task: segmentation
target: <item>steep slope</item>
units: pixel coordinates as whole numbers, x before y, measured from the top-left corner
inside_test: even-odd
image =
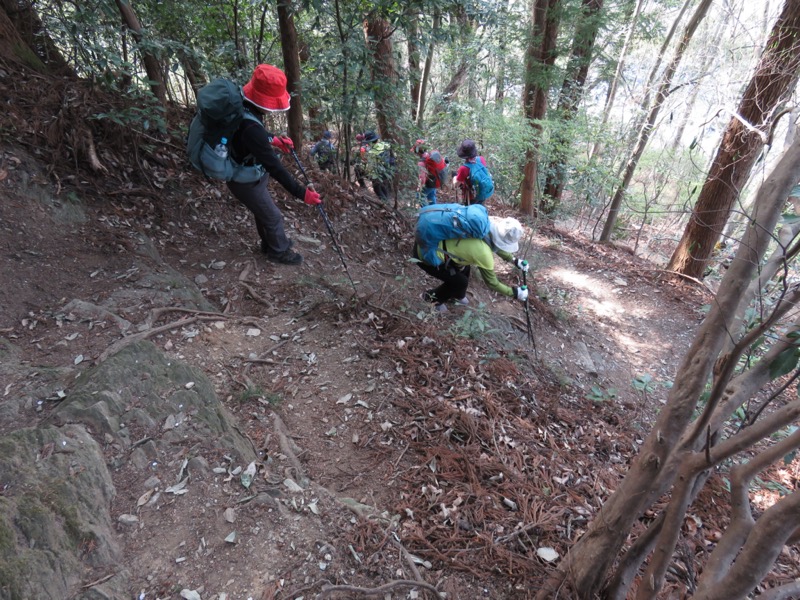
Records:
[[[0,80],[12,104],[0,121],[4,138],[1,171],[0,333],[3,337],[0,433],[41,424],[70,395],[76,376],[141,339],[153,342],[168,359],[201,368],[258,457],[254,479],[247,487],[229,456],[204,449],[208,469],[182,493],[139,504],[157,470],[163,489],[199,451],[195,440],[177,440],[162,423],[139,439],[171,440],[175,454],[148,465],[127,454],[114,454],[112,516],[138,514],[137,526],[119,524],[118,535],[133,594],[165,598],[193,589],[204,598],[287,598],[324,596],[325,585],[379,588],[400,599],[422,581],[455,598],[525,598],[547,572],[550,548],[561,555],[621,476],[700,318],[698,297],[659,279],[647,264],[610,248],[594,246],[555,230],[527,231],[524,254],[534,265],[533,346],[527,336],[523,307],[488,291],[479,280],[471,283],[470,305],[437,315],[418,296],[431,283],[409,259],[414,208],[403,198],[397,211],[337,176],[309,167],[344,255],[339,256],[319,212],[273,188],[304,263],[299,268],[270,264],[259,254],[251,218],[220,183],[205,181],[187,168],[179,135],[140,134],[109,119],[90,121],[88,115],[114,110],[115,99],[88,99],[81,84],[67,82],[44,94],[31,76]],[[708,527],[686,534],[699,546],[714,533],[717,514],[702,515]],[[81,580],[85,586],[110,574],[93,571],[87,558]],[[489,206],[494,213],[513,213],[498,197]],[[64,96],[76,99],[60,114],[55,107]],[[32,119],[19,118],[32,106],[37,107]],[[176,123],[186,123],[188,115],[175,113]]]

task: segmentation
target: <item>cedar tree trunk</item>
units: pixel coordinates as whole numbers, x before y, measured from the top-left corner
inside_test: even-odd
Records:
[[[74,69],[69,65],[55,44],[46,32],[39,17],[30,2],[13,0],[0,0],[0,10],[7,18],[8,22],[11,26],[9,31],[0,36],[4,41],[3,51],[10,50],[9,57],[20,60],[37,69],[41,70],[42,66],[39,61],[45,66],[44,70],[54,75],[76,76]],[[22,44],[32,51],[33,56],[23,56],[20,48],[17,48],[15,43],[11,42],[14,38],[21,40]],[[4,24],[3,29],[8,29]]]
[[[411,107],[411,119],[416,122],[419,103],[422,74],[420,66],[419,27],[419,19],[417,15],[411,15],[407,31],[408,71],[410,89]]]
[[[287,79],[287,89],[291,95],[290,109],[287,113],[288,133],[296,148],[301,147],[303,140],[303,125],[302,92],[300,80],[300,64],[297,33],[295,28],[291,0],[277,0],[277,8],[284,68]]]
[[[556,58],[556,44],[559,21],[557,11],[560,7],[560,0],[532,0],[532,23],[531,34],[525,58],[525,84],[523,94],[523,109],[530,126],[533,139],[533,147],[527,151],[521,193],[520,210],[526,215],[533,215],[537,212],[536,193],[538,186],[538,162],[539,154],[537,149],[542,129],[538,121],[545,117],[547,105],[547,97],[552,77],[552,67]]]
[[[603,0],[582,0],[582,20],[575,32],[571,54],[562,86],[557,107],[558,116],[565,124],[573,119],[580,102],[592,57],[592,53],[600,24],[599,13],[603,5]],[[559,129],[553,142],[553,158],[548,169],[544,192],[546,205],[544,207],[545,213],[552,213],[560,202],[566,179],[567,146],[568,140],[564,129]]]
[[[381,137],[396,141],[399,134],[395,121],[397,113],[397,100],[396,91],[398,76],[395,68],[393,48],[391,37],[393,31],[388,21],[382,18],[375,16],[364,22],[364,29],[368,44],[372,52],[373,60],[372,75],[378,126]]]
[[[749,177],[754,163],[767,140],[764,130],[773,127],[770,121],[773,110],[795,87],[800,66],[800,0],[786,0],[782,13],[773,28],[753,77],[745,91],[736,114],[730,120],[684,233],[666,268],[689,277],[701,278],[732,209]]]

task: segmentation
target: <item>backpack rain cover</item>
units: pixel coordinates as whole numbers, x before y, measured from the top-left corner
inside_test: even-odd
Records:
[[[483,164],[479,156],[474,163],[468,162],[464,164],[470,171],[470,181],[475,195],[474,202],[482,203],[493,195],[494,191],[494,185],[492,177],[488,170]]]
[[[419,211],[415,237],[420,249],[420,254],[424,263],[433,266],[441,265],[443,261],[438,257],[438,246],[440,242],[449,239],[462,239],[471,238],[484,239],[489,233],[489,221],[487,208],[481,204],[475,204],[468,206],[457,204],[435,204],[424,207]]]

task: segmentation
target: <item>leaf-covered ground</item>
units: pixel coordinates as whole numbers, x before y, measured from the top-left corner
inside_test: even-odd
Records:
[[[142,135],[91,115],[112,110],[119,99],[90,94],[85,86],[63,82],[43,91],[39,78],[23,74],[0,79],[9,106],[0,120],[4,142],[0,164],[0,278],[0,333],[8,342],[0,384],[0,431],[37,424],[67,393],[74,376],[133,339],[150,339],[169,356],[202,368],[261,456],[252,485],[243,486],[237,469],[223,453],[209,461],[210,476],[189,483],[188,492],[150,503],[148,482],[156,470],[166,482],[188,457],[182,446],[166,464],[141,465],[122,460],[115,471],[115,515],[138,513],[140,523],[119,528],[133,582],[132,596],[174,598],[191,589],[203,598],[359,598],[358,589],[381,589],[389,598],[423,597],[425,583],[455,598],[528,598],[622,477],[662,402],[708,299],[691,288],[661,277],[654,266],[615,248],[592,244],[565,230],[531,224],[523,246],[537,294],[530,306],[535,343],[528,339],[523,307],[488,291],[477,278],[470,286],[470,304],[439,315],[418,297],[432,282],[407,258],[412,240],[413,206],[384,206],[374,196],[333,175],[310,169],[338,238],[355,292],[319,213],[272,186],[304,263],[299,267],[275,266],[260,255],[250,214],[231,197],[224,185],[204,180],[187,168],[179,136]],[[725,526],[723,481],[717,478],[691,513],[665,597],[679,597],[691,582],[696,556],[703,556]],[[793,575],[795,550],[787,549],[775,577]],[[495,214],[514,214],[501,198],[493,198],[489,208]],[[87,166],[90,147],[105,172]],[[109,574],[92,572],[87,560],[86,584]],[[306,482],[302,491],[292,490],[287,480]],[[187,122],[189,114],[174,114],[174,122]],[[503,266],[503,280],[517,277]]]

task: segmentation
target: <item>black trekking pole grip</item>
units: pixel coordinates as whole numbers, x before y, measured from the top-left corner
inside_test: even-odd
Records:
[[[354,282],[350,274],[341,249],[336,239],[336,236],[331,223],[321,203],[316,206],[317,207],[322,218],[331,237],[335,249],[340,258],[348,278],[353,288],[355,294],[357,295],[357,290]],[[294,149],[292,149],[291,153],[306,182],[307,186],[311,186],[312,185]]]

